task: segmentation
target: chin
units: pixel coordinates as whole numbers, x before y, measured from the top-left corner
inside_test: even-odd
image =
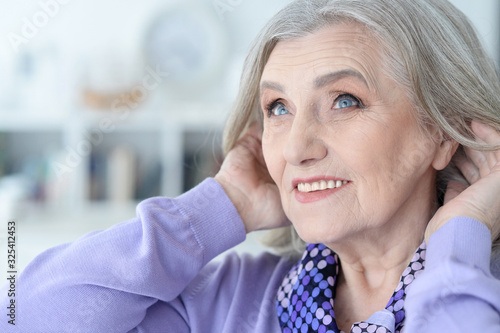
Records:
[[[335,243],[343,239],[348,235],[347,230],[342,230],[336,227],[333,223],[331,217],[328,223],[318,223],[318,221],[310,218],[306,220],[301,220],[301,223],[296,223],[291,220],[293,225],[299,236],[303,240],[308,243],[312,243],[314,244],[319,243],[328,244]]]

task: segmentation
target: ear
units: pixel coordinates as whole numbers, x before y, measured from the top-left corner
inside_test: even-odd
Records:
[[[435,170],[442,170],[449,164],[459,145],[459,143],[452,139],[444,137],[440,144],[437,148],[436,153],[433,160],[432,165]]]

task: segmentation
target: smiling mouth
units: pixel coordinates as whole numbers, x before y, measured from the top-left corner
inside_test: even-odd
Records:
[[[348,181],[344,180],[331,180],[325,181],[327,180],[322,180],[320,181],[308,183],[298,183],[297,186],[297,190],[300,192],[306,193],[324,190],[328,189],[332,189],[339,188],[349,183]]]

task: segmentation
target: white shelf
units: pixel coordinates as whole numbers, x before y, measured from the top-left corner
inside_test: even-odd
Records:
[[[159,195],[176,196],[183,192],[184,134],[191,131],[200,131],[212,133],[221,131],[225,120],[228,107],[221,105],[196,103],[168,104],[163,110],[145,109],[132,110],[127,114],[104,110],[99,111],[75,108],[63,116],[41,111],[28,113],[11,110],[0,112],[0,131],[7,145],[7,159],[15,159],[14,164],[24,164],[24,158],[31,158],[34,153],[40,158],[48,158],[46,164],[52,174],[48,176],[55,185],[56,190],[49,193],[64,193],[52,199],[65,207],[79,208],[88,204],[91,191],[91,173],[90,168],[93,154],[97,153],[106,158],[116,146],[125,146],[133,150],[139,163],[153,165],[158,162],[161,167],[161,175],[158,181]],[[54,165],[62,166],[66,172],[56,174]],[[148,171],[136,169],[140,172]]]
[[[214,105],[199,103],[184,103],[177,105],[172,105],[163,110],[132,110],[127,113],[120,113],[112,110],[106,111],[100,110],[80,109],[64,115],[53,114],[50,110],[41,110],[34,112],[25,112],[18,110],[2,110],[0,113],[0,131],[47,131],[63,129],[71,122],[76,122],[90,128],[99,127],[102,122],[106,121],[117,130],[134,130],[162,128],[165,124],[175,125],[175,126],[195,128],[203,128],[212,127],[219,128],[223,126],[229,110],[228,105]]]
[[[68,117],[58,116],[50,116],[50,113],[45,115],[42,113],[30,113],[10,110],[0,112],[0,131],[12,132],[35,131],[54,131],[62,129]]]

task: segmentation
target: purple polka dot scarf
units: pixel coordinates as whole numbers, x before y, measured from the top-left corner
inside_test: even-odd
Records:
[[[283,333],[308,333],[312,332],[327,333],[342,333],[336,324],[334,311],[335,291],[336,282],[340,267],[338,255],[322,244],[309,244],[302,258],[289,272],[284,279],[278,291],[277,298],[277,312]],[[378,312],[365,321],[353,323],[350,333],[374,332],[379,333],[399,333],[403,330],[405,314],[404,308],[405,292],[410,284],[423,270],[425,263],[426,246],[424,241],[417,250],[408,266],[403,273],[398,285],[384,310]]]

